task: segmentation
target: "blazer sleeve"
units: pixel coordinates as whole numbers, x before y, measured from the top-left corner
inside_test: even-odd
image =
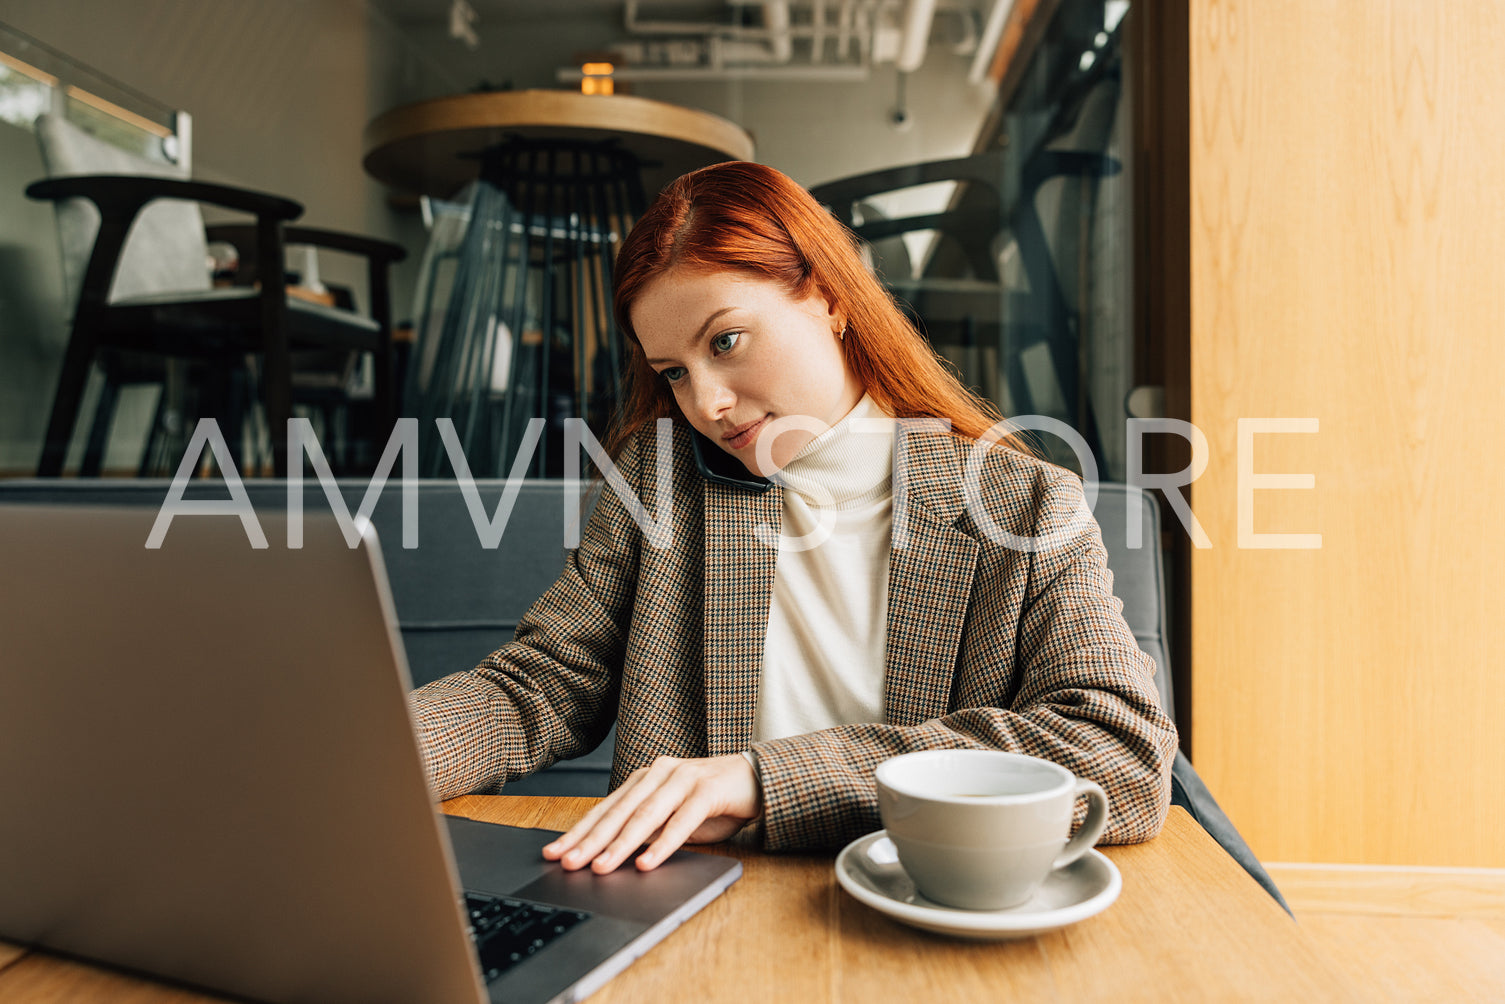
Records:
[[[408,700],[431,788],[440,800],[471,792],[498,792],[505,783],[590,751],[603,740],[615,715],[621,668],[638,564],[640,531],[615,491],[604,490],[582,533],[580,546],[568,554],[562,574],[522,618],[511,642],[489,655],[473,670],[451,674],[412,691]],[[629,484],[636,484],[640,450],[633,443],[616,464]]]
[[[1138,648],[1115,596],[1100,529],[1086,506],[1080,482],[1068,472],[1050,468],[1044,476],[1034,535],[1051,535],[1058,545],[1028,555],[1025,595],[1019,609],[1012,660],[1006,665],[971,666],[964,652],[953,688],[974,695],[967,706],[917,725],[862,724],[846,725],[752,745],[764,794],[763,841],[768,849],[838,846],[880,827],[873,770],[885,758],[922,749],[973,748],[1019,752],[1054,761],[1103,786],[1110,800],[1110,818],[1103,843],[1131,843],[1152,838],[1162,827],[1170,800],[1170,771],[1177,746],[1176,727],[1161,707],[1153,681],[1154,661]],[[976,583],[972,603],[1003,592],[1003,583]]]

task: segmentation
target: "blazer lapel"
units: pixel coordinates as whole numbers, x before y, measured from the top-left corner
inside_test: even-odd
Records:
[[[759,542],[753,529],[766,524],[775,541],[781,527],[782,497],[776,486],[760,494],[707,482],[704,487],[705,578],[704,649],[708,756],[739,752],[750,747],[777,554],[776,549]]]
[[[885,715],[890,724],[912,726],[947,713],[956,661],[963,634],[979,546],[974,538],[953,525],[965,509],[961,487],[962,463],[955,440],[943,433],[913,431],[901,435],[895,450],[900,460],[895,480],[894,543],[890,558],[885,667]]]

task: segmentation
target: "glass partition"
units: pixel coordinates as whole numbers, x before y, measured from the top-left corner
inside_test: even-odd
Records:
[[[1048,457],[1082,473],[1089,455],[1100,479],[1123,480],[1125,471],[1125,400],[1133,380],[1132,114],[1122,26],[1130,4],[1121,0],[1065,0],[1055,10],[1038,44],[1004,82],[1016,82],[977,143],[972,165],[989,177],[965,184],[949,203],[968,225],[994,231],[933,241],[915,279],[895,283],[941,352],[956,365],[967,382],[999,405],[1004,414],[1034,429],[1033,442]],[[985,237],[987,256],[976,249]]]
[[[416,332],[415,361],[433,365],[438,315],[427,308],[452,281],[453,256],[424,255],[416,188],[378,185],[366,169],[359,126],[412,102],[484,92],[597,89],[606,66],[614,97],[644,98],[719,115],[754,137],[754,156],[816,191],[888,173],[843,213],[868,238],[872,264],[966,381],[1012,417],[1041,416],[1034,424],[1073,430],[1103,478],[1124,477],[1124,399],[1132,380],[1134,309],[1129,48],[1121,44],[1129,6],[1125,0],[1053,0],[1036,4],[970,0],[936,6],[932,22],[919,34],[866,0],[794,0],[786,4],[710,4],[687,12],[674,3],[484,7],[464,39],[434,9],[402,0],[374,0],[352,21],[343,5],[321,0],[276,9],[307,28],[310,11],[329,15],[320,46],[348,61],[339,70],[260,58],[279,51],[287,32],[244,36],[251,5],[231,0],[215,16],[164,27],[163,44],[198,53],[244,49],[247,59],[187,61],[180,74],[195,85],[195,111],[205,122],[202,167],[306,184],[318,192],[321,221],[337,204],[348,218],[364,213],[375,230],[402,235],[412,255],[393,298]],[[20,192],[43,173],[26,130],[42,111],[60,114],[135,154],[186,164],[191,154],[184,116],[61,54],[87,33],[57,28],[41,42],[0,25],[0,130],[12,129],[0,210],[26,224],[12,274],[30,290],[57,288],[49,207],[30,204]],[[1,339],[0,472],[24,472],[31,464],[69,307],[47,301]],[[530,370],[501,347],[534,344],[522,337],[482,339],[478,369],[507,384],[484,393],[553,400],[548,391],[512,385]],[[176,77],[168,88],[150,53],[135,45],[111,68],[142,87],[187,94]],[[236,116],[248,102],[276,111],[307,95],[320,95],[320,128],[299,128],[290,115]],[[1068,440],[1044,431],[1041,451],[1073,468],[1083,468]],[[578,388],[595,388],[598,374],[573,355],[566,361]],[[433,143],[434,160],[477,159],[481,143],[454,151]],[[954,162],[951,176],[915,169],[937,161]],[[24,337],[42,343],[25,368]],[[1025,40],[999,58],[1000,37]],[[917,60],[901,69],[904,49]]]
[[[29,131],[38,116],[49,112],[63,116],[91,133],[135,155],[175,164],[187,162],[186,116],[74,60],[15,29],[0,23],[0,120]]]

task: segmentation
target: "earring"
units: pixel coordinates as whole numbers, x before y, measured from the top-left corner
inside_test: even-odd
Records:
[[[845,335],[848,329],[848,325],[844,324],[843,328],[841,330],[838,334],[839,340],[844,341]]]

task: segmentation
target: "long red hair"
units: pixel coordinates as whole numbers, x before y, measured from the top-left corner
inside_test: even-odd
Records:
[[[619,251],[614,270],[614,309],[616,322],[629,341],[626,392],[606,444],[614,458],[642,426],[658,418],[680,415],[671,390],[650,368],[631,323],[630,308],[649,283],[676,268],[700,273],[739,272],[778,283],[797,299],[818,291],[848,322],[842,350],[859,383],[881,409],[897,417],[934,417],[951,420],[953,434],[978,439],[1002,419],[995,406],[966,389],[952,368],[904,316],[890,295],[863,263],[856,237],[797,183],[775,169],[752,161],[723,162],[682,176],[665,188],[630,232]],[[1011,434],[1000,442],[1024,453],[1033,453]]]

